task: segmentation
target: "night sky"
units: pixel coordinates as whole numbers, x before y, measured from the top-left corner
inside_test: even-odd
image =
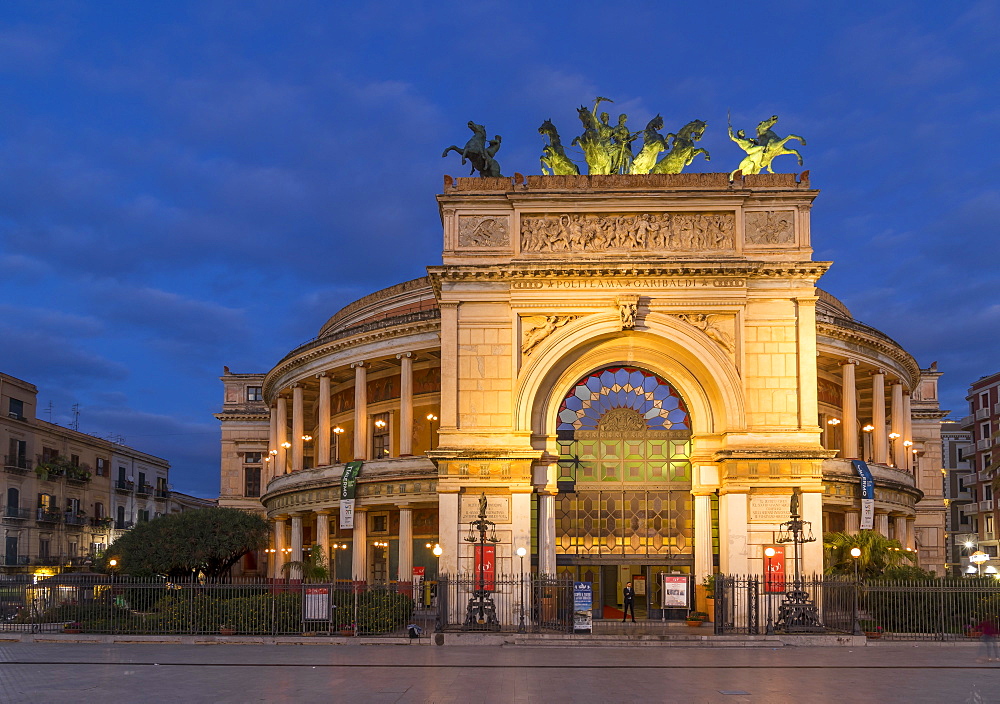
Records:
[[[1000,368],[998,135],[1000,131],[1000,2],[877,2],[451,2],[6,2],[0,9],[0,370],[38,385],[40,417],[69,425],[71,405],[80,404],[80,430],[99,436],[122,435],[128,444],[169,460],[175,490],[217,496],[222,365],[236,372],[266,371],[291,348],[312,338],[329,315],[361,295],[424,274],[424,266],[440,263],[440,226],[435,199],[445,174],[467,175],[456,155],[440,158],[444,146],[466,143],[470,118],[504,139],[497,157],[505,174],[539,174],[540,122],[551,117],[567,143],[581,131],[574,109],[600,95],[615,99],[608,112],[626,112],[634,130],[661,112],[669,132],[696,118],[706,120],[711,163],[699,159],[688,171],[732,171],[744,155],[726,136],[727,110],[738,130],[776,113],[778,134],[799,133],[813,186],[821,189],[812,218],[814,258],[835,263],[820,285],[847,303],[856,317],[901,342],[924,368],[937,360],[942,371],[943,407],[962,417],[967,384]],[[786,155],[773,163],[780,173],[802,170]]]

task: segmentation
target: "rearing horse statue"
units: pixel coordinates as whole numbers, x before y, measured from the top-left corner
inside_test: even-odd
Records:
[[[595,174],[606,175],[611,173],[612,165],[611,134],[612,128],[607,124],[606,113],[602,115],[599,121],[597,114],[597,108],[600,102],[612,102],[608,99],[599,97],[595,101],[593,112],[582,105],[578,110],[578,115],[584,127],[584,133],[573,140],[571,144],[580,146],[584,153],[589,169],[589,174]]]
[[[493,158],[500,146],[502,139],[497,134],[487,147],[485,127],[470,120],[467,124],[474,134],[462,149],[454,145],[450,146],[444,150],[442,157],[446,157],[452,150],[461,155],[463,166],[468,160],[473,165],[470,174],[478,170],[480,177],[501,177],[499,163]]]
[[[643,145],[640,151],[633,160],[629,170],[629,174],[648,174],[655,164],[659,154],[668,149],[668,140],[677,136],[672,133],[668,133],[666,138],[657,131],[663,128],[663,118],[657,114],[647,125],[643,133]]]
[[[739,131],[734,135],[730,124],[729,131],[730,138],[739,145],[748,154],[731,174],[731,180],[737,170],[745,174],[758,174],[765,169],[770,173],[774,173],[771,164],[775,157],[783,155],[796,155],[799,166],[803,165],[803,158],[797,150],[785,146],[789,140],[798,140],[802,145],[806,145],[805,139],[799,136],[791,134],[784,138],[780,137],[771,129],[778,120],[778,115],[773,116],[759,123],[756,130],[757,138],[747,138],[743,130]]]
[[[693,120],[680,129],[675,137],[670,150],[666,156],[652,167],[651,173],[658,174],[678,174],[687,166],[691,164],[696,156],[700,154],[704,155],[706,161],[710,161],[710,154],[703,148],[696,148],[695,142],[701,139],[707,127],[707,123],[701,120]]]
[[[579,168],[566,154],[557,131],[551,120],[547,119],[538,129],[538,133],[548,137],[549,143],[543,146],[543,154],[540,159],[542,173],[547,176],[551,170],[552,175],[579,175]]]

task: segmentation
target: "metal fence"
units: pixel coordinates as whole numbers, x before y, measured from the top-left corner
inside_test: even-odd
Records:
[[[0,631],[57,632],[63,631],[105,634],[201,635],[406,635],[412,623],[426,630],[433,629],[436,614],[421,584],[415,591],[412,584],[362,584],[349,581],[303,582],[265,580],[220,584],[206,584],[195,581],[141,581],[95,575],[90,579],[65,582],[43,580],[38,583],[0,582]]]
[[[996,624],[1000,615],[1000,582],[994,579],[861,580],[819,576],[780,582],[768,577],[719,575],[715,583],[715,632],[721,634],[814,633],[856,633],[889,640],[954,640],[980,637],[978,626],[986,618]]]
[[[473,575],[443,576],[437,582],[437,626],[439,630],[513,632],[572,632],[574,622],[573,579],[565,576],[543,576],[527,574],[521,576],[497,576],[485,582]]]

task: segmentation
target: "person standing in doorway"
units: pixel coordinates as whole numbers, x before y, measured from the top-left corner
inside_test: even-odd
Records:
[[[623,605],[624,611],[622,623],[623,621],[624,623],[631,612],[632,622],[635,622],[634,604],[634,590],[631,582],[628,582],[623,590]]]

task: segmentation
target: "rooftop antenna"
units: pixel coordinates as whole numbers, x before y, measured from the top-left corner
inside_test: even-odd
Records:
[[[70,428],[76,431],[79,431],[79,420],[80,412],[78,402],[71,407],[73,419],[70,425]]]
[[[53,402],[50,400],[45,410],[48,416],[48,422],[52,424]]]

